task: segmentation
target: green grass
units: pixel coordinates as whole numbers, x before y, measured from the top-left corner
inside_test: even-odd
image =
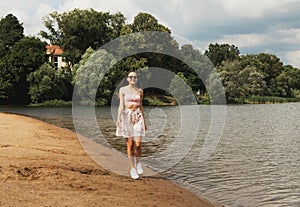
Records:
[[[243,99],[239,98],[230,99],[228,102],[228,103],[233,104],[268,104],[283,103],[296,102],[300,102],[300,98],[299,97],[295,98],[276,97],[273,96],[250,96],[252,97],[242,98]]]
[[[40,106],[55,107],[70,106],[72,106],[72,101],[68,101],[60,100],[54,99],[56,100],[48,100],[41,103],[32,103],[28,105],[31,106]]]

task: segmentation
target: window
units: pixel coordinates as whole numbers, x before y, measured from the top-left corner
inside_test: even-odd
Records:
[[[56,69],[57,69],[59,65],[58,56],[54,56],[54,62],[53,62]]]

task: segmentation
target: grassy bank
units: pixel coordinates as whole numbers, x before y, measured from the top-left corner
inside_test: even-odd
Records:
[[[268,104],[283,103],[296,102],[300,102],[300,97],[292,98],[277,97],[265,96],[250,96],[252,97],[242,98],[238,98],[230,99],[226,102],[229,104]],[[146,106],[173,106],[177,105],[177,101],[174,97],[162,94],[146,94],[143,100],[143,105]],[[37,106],[42,107],[40,106],[53,107],[68,106],[72,106],[72,101],[54,100],[51,100],[40,103],[36,103],[28,105],[31,106]],[[197,99],[198,104],[208,105],[210,102],[209,96],[198,96]],[[102,106],[106,104],[97,103],[96,106]]]
[[[60,100],[54,99],[56,100],[48,100],[41,103],[32,103],[28,105],[31,106],[37,106],[41,107],[39,106],[54,107],[70,106],[72,106],[72,101],[68,101]]]
[[[283,103],[296,102],[300,102],[300,97],[292,98],[277,97],[269,96],[253,96],[249,97],[241,99],[240,98],[232,99],[229,100],[228,103],[233,104],[268,104]]]

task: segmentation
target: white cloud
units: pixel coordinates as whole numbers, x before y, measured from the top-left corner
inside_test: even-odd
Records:
[[[0,2],[1,9],[0,14],[1,18],[5,17],[6,15],[10,13],[17,17],[20,23],[23,23],[24,31],[26,35],[37,35],[39,31],[43,28],[42,17],[55,10],[54,9],[54,8],[37,0],[26,1],[10,0],[11,1],[7,1],[4,3]]]
[[[36,5],[36,12],[31,14],[27,16],[27,18],[22,18],[22,20],[24,19],[24,23],[25,33],[28,35],[36,35],[42,30],[44,30],[43,19],[43,17],[54,11],[54,8],[44,3],[38,3],[40,4]]]
[[[219,2],[221,3],[227,16],[230,16],[230,18],[262,18],[270,14],[271,13],[278,15],[278,13],[283,13],[287,12],[285,8],[287,4],[292,1],[280,0],[250,0],[252,1],[246,0],[220,0]]]
[[[263,46],[261,45],[267,44],[268,36],[264,34],[258,34],[254,33],[252,34],[240,34],[228,35],[224,35],[223,38],[215,41],[217,43],[224,43],[233,44],[241,48],[248,47]]]
[[[75,9],[73,8],[88,9],[92,8],[95,10],[99,11],[115,13],[116,12],[120,12],[126,16],[126,17],[131,18],[132,18],[134,13],[135,15],[140,9],[137,2],[137,4],[136,4],[132,1],[117,0],[113,1],[101,0],[84,0],[86,1],[78,0],[65,0],[64,3],[59,6],[58,11],[61,12],[69,11]]]
[[[290,28],[286,29],[278,29],[277,32],[278,36],[280,37],[279,40],[280,41],[284,42],[288,44],[294,44],[292,43],[299,44],[300,42],[300,28]]]
[[[292,51],[287,51],[284,55],[283,53],[283,57],[285,60],[285,64],[289,64],[300,69],[300,50],[296,50]]]
[[[223,37],[214,41],[214,42],[219,43],[226,43],[233,44],[239,47],[240,48],[250,48],[259,47],[278,46],[286,45],[287,48],[290,45],[299,44],[300,42],[300,28],[298,29],[292,28],[290,29],[283,30],[279,29],[273,29],[269,31],[266,33],[257,33],[239,34],[223,35]]]

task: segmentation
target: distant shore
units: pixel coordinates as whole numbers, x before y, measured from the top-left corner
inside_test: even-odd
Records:
[[[75,133],[68,130],[27,117],[11,114],[0,113],[0,135],[1,139],[0,148],[0,181],[1,179],[0,192],[6,192],[2,194],[0,200],[0,206],[69,206],[90,206],[181,206],[212,206],[220,206],[200,197],[170,181],[164,179],[158,176],[146,177],[136,181],[131,180],[128,176],[117,175],[103,168],[94,162],[86,153],[83,149]]]
[[[281,97],[263,96],[250,96],[252,97],[242,98],[238,98],[227,100],[227,104],[274,104],[281,103],[300,102],[300,97],[290,98]],[[146,95],[143,100],[143,105],[146,106],[176,106],[177,104],[177,100],[173,97],[168,95],[158,94],[149,94],[151,95]],[[32,103],[28,105],[30,106],[45,106],[49,107],[64,106],[72,106],[72,101],[54,100],[48,100],[50,101],[45,101],[41,103]],[[195,95],[195,99],[199,105],[207,105],[211,104],[210,102],[210,98],[207,96],[201,96]],[[102,106],[101,104],[95,103],[96,106]]]

